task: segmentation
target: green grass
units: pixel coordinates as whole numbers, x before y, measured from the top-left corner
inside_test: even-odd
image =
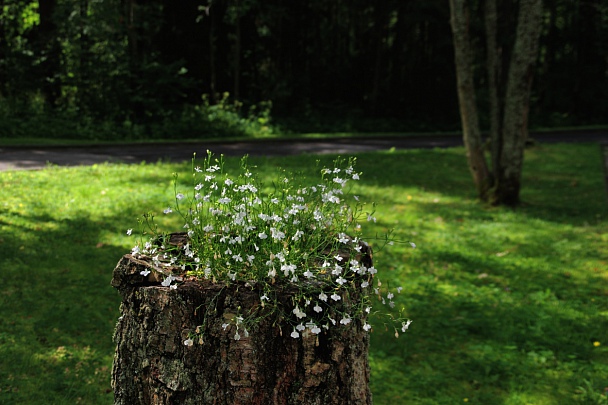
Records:
[[[358,169],[364,173],[355,193],[378,203],[376,231],[395,228],[395,238],[417,242],[417,250],[398,244],[375,255],[382,282],[404,287],[399,302],[414,321],[408,332],[396,339],[376,321],[371,343],[372,389],[375,404],[508,404],[605,404],[604,388],[608,386],[608,208],[598,145],[543,145],[527,150],[522,195],[524,203],[518,210],[485,207],[476,201],[462,148],[358,154]],[[0,290],[0,404],[111,404],[110,374],[114,345],[111,339],[121,300],[109,284],[114,265],[135,243],[124,232],[136,226],[137,216],[150,209],[160,213],[172,198],[171,172],[189,173],[189,164],[158,163],[132,166],[111,164],[67,169],[54,167],[39,171],[0,173],[0,266],[3,284]],[[317,158],[329,165],[334,156],[300,156],[296,157],[249,159],[265,174],[278,165],[295,172],[311,173]],[[179,223],[159,217],[166,227],[180,229]],[[229,167],[237,168],[238,159],[228,159]]]

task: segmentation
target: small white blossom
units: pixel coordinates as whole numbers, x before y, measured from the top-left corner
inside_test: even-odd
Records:
[[[301,323],[297,325],[296,328],[298,331],[302,331],[306,329],[306,327]]]
[[[307,315],[304,312],[303,313],[297,305],[292,312],[296,315],[296,317],[300,319],[305,317]]]
[[[139,273],[143,276],[148,276],[150,274],[150,270],[144,270]]]
[[[408,322],[403,322],[402,325],[402,332],[405,332],[409,327],[412,322],[411,320],[406,321]]]
[[[194,342],[193,341],[191,338],[189,338],[185,340],[184,343],[185,346],[192,346]]]
[[[322,307],[320,307],[317,303],[313,309],[314,311],[318,313],[322,312]]]
[[[165,279],[161,284],[161,285],[166,287],[170,286],[173,281],[177,279],[174,276],[170,275],[165,278]]]
[[[176,199],[181,200],[185,198],[185,195],[181,193],[177,193],[176,195]]]
[[[341,324],[346,325],[350,323],[351,321],[352,320],[348,317],[344,317],[346,318],[342,318],[340,321]]]
[[[371,325],[367,323],[365,323],[363,327],[363,328],[365,331],[369,331],[371,329]]]
[[[128,229],[126,233],[127,235],[131,235],[133,230],[132,229]]]
[[[341,296],[335,293],[331,295],[331,297],[334,301],[338,301],[341,300]]]
[[[412,248],[416,248],[416,244],[413,242],[409,242],[409,243]]]
[[[324,293],[320,293],[319,295],[319,299],[326,302],[328,298],[328,296]]]
[[[300,336],[298,332],[294,329],[294,330],[291,334],[290,336],[293,338],[299,338],[299,336]]]
[[[163,214],[168,214],[172,212],[173,212],[171,208],[170,207],[166,208],[163,212],[165,213]]]

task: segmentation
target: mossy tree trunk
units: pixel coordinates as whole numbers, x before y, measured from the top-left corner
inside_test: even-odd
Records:
[[[260,293],[255,286],[245,284],[228,286],[217,283],[183,279],[178,288],[164,287],[154,276],[142,276],[139,272],[152,269],[149,262],[125,255],[114,270],[112,284],[122,295],[121,314],[115,333],[116,350],[112,374],[115,403],[124,405],[151,404],[370,404],[368,351],[369,337],[358,320],[347,325],[330,328],[317,335],[307,334],[308,328],[298,340],[291,337],[292,328],[272,317],[259,320],[258,327],[235,341],[236,326],[221,327],[237,314],[260,305]],[[193,331],[204,322],[206,326],[202,341],[189,346],[183,345],[189,332]],[[289,300],[288,292],[277,294],[278,299]]]

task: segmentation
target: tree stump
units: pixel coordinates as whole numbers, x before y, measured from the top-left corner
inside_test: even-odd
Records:
[[[363,330],[361,321],[353,319],[350,324],[332,327],[314,336],[307,328],[297,339],[291,337],[292,327],[270,317],[262,319],[249,335],[234,339],[238,330],[234,324],[222,327],[240,311],[260,305],[260,293],[253,284],[228,285],[202,280],[181,279],[178,289],[162,286],[158,275],[142,276],[141,271],[153,270],[151,263],[128,254],[120,260],[113,273],[112,284],[122,295],[121,312],[114,336],[116,347],[112,375],[115,404],[133,405],[138,404],[297,404],[371,404],[368,355],[369,335]],[[204,322],[206,326],[202,342],[185,345],[188,334]],[[284,292],[280,299],[289,300],[288,292]]]

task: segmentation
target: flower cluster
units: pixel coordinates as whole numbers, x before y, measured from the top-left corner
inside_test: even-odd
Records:
[[[370,293],[372,281],[377,272],[371,261],[371,248],[362,239],[362,223],[375,220],[373,209],[368,212],[357,196],[351,196],[348,191],[352,182],[359,180],[361,173],[354,171],[355,160],[335,160],[333,168],[322,168],[320,183],[304,185],[281,172],[270,188],[265,188],[252,173],[245,158],[241,162],[241,174],[233,178],[223,171],[223,158],[214,159],[211,152],[199,165],[193,158],[192,183],[189,190],[181,190],[175,175],[175,204],[163,210],[166,215],[176,212],[183,218],[187,242],[172,251],[165,242],[165,236],[157,234],[152,216],[144,216],[148,228],[154,236],[133,248],[132,254],[148,256],[156,267],[179,268],[183,274],[226,283],[243,282],[260,285],[260,307],[277,311],[292,324],[291,337],[298,338],[305,329],[314,335],[333,326],[348,325],[354,318],[362,321],[364,331],[372,328],[367,322],[367,314],[371,312]],[[276,298],[275,287],[287,285],[296,292],[288,309]],[[232,322],[235,332],[234,339],[240,339],[241,332],[248,336],[247,319],[239,315]],[[374,291],[382,300],[393,306],[393,293],[382,294],[378,284]],[[161,285],[176,289],[179,278],[169,274]],[[400,319],[404,331],[411,322]],[[184,343],[191,346],[193,340],[189,338]]]

